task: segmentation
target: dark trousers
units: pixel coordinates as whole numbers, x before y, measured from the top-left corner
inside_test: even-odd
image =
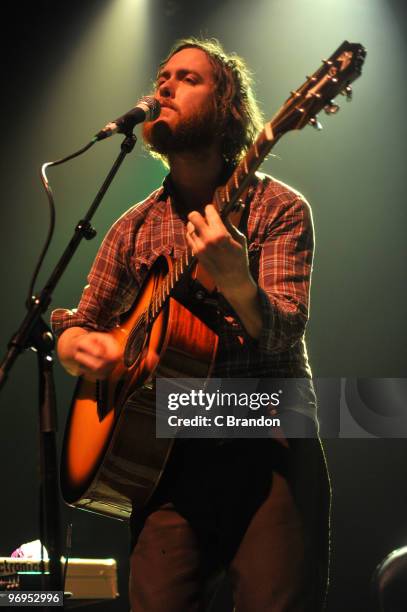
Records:
[[[219,576],[227,569],[232,587],[236,612],[318,612],[324,608],[328,576],[329,542],[329,508],[330,492],[324,456],[319,439],[283,439],[278,440],[266,439],[225,441],[201,440],[179,441],[164,477],[152,501],[142,514],[132,518],[131,525],[134,548],[131,557],[130,594],[132,612],[202,612],[210,609]]]

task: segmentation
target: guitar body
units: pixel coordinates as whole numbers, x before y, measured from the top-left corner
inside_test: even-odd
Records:
[[[148,501],[157,486],[171,451],[173,440],[155,438],[155,377],[205,378],[210,375],[216,353],[218,339],[215,333],[176,300],[170,297],[150,328],[146,321],[146,314],[173,264],[169,258],[160,257],[153,266],[134,305],[121,324],[110,332],[122,347],[123,359],[106,381],[94,383],[80,378],[75,392],[66,427],[61,462],[61,486],[63,497],[68,504],[116,518],[127,519],[133,508],[140,508]]]

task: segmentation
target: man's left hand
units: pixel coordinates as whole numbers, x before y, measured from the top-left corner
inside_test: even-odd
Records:
[[[231,305],[239,317],[248,334],[254,338],[259,338],[262,327],[262,319],[260,305],[258,299],[258,288],[250,272],[246,237],[228,221],[222,221],[214,205],[210,204],[205,207],[205,217],[195,210],[188,215],[187,234],[187,243],[200,262],[211,276],[217,287]]]
[[[188,245],[214,281],[219,291],[227,297],[228,293],[233,292],[237,289],[254,283],[250,273],[246,237],[228,221],[223,222],[214,205],[210,204],[205,207],[205,217],[195,210],[188,215],[187,232],[186,236]]]

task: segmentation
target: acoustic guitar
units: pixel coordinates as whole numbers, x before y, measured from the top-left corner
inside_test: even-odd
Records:
[[[152,267],[133,306],[118,326],[109,331],[122,348],[123,358],[107,380],[94,382],[79,378],[66,426],[61,461],[61,488],[64,499],[70,505],[119,519],[128,519],[133,507],[136,511],[149,500],[160,479],[172,448],[173,440],[155,438],[155,380],[160,377],[205,378],[210,376],[216,354],[218,337],[207,325],[174,298],[174,292],[186,275],[195,274],[197,263],[195,257],[186,251],[180,259],[173,261],[168,257],[159,257]],[[340,93],[350,99],[352,94],[351,83],[360,75],[366,52],[362,45],[345,41],[298,89],[294,90],[273,118],[268,122],[224,186],[216,190],[215,203],[223,220],[244,208],[243,196],[250,184],[257,169],[279,139],[290,130],[301,129],[308,124],[320,128],[316,115],[323,109],[329,114],[335,114],[339,107],[332,99]]]

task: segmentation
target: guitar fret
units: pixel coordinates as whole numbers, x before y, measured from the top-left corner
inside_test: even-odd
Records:
[[[225,191],[224,187],[220,187],[215,193],[215,197],[217,206],[219,210],[222,210],[225,201],[225,197],[224,193]]]
[[[240,183],[244,180],[246,179],[248,173],[247,164],[245,163],[243,163],[239,165],[237,169],[239,180]]]
[[[272,122],[267,122],[264,127],[262,131],[264,143],[265,145],[269,146],[269,141],[274,139],[273,125]]]
[[[264,128],[261,133],[260,137],[258,141],[258,145],[263,153],[267,148],[269,144],[266,131]]]

